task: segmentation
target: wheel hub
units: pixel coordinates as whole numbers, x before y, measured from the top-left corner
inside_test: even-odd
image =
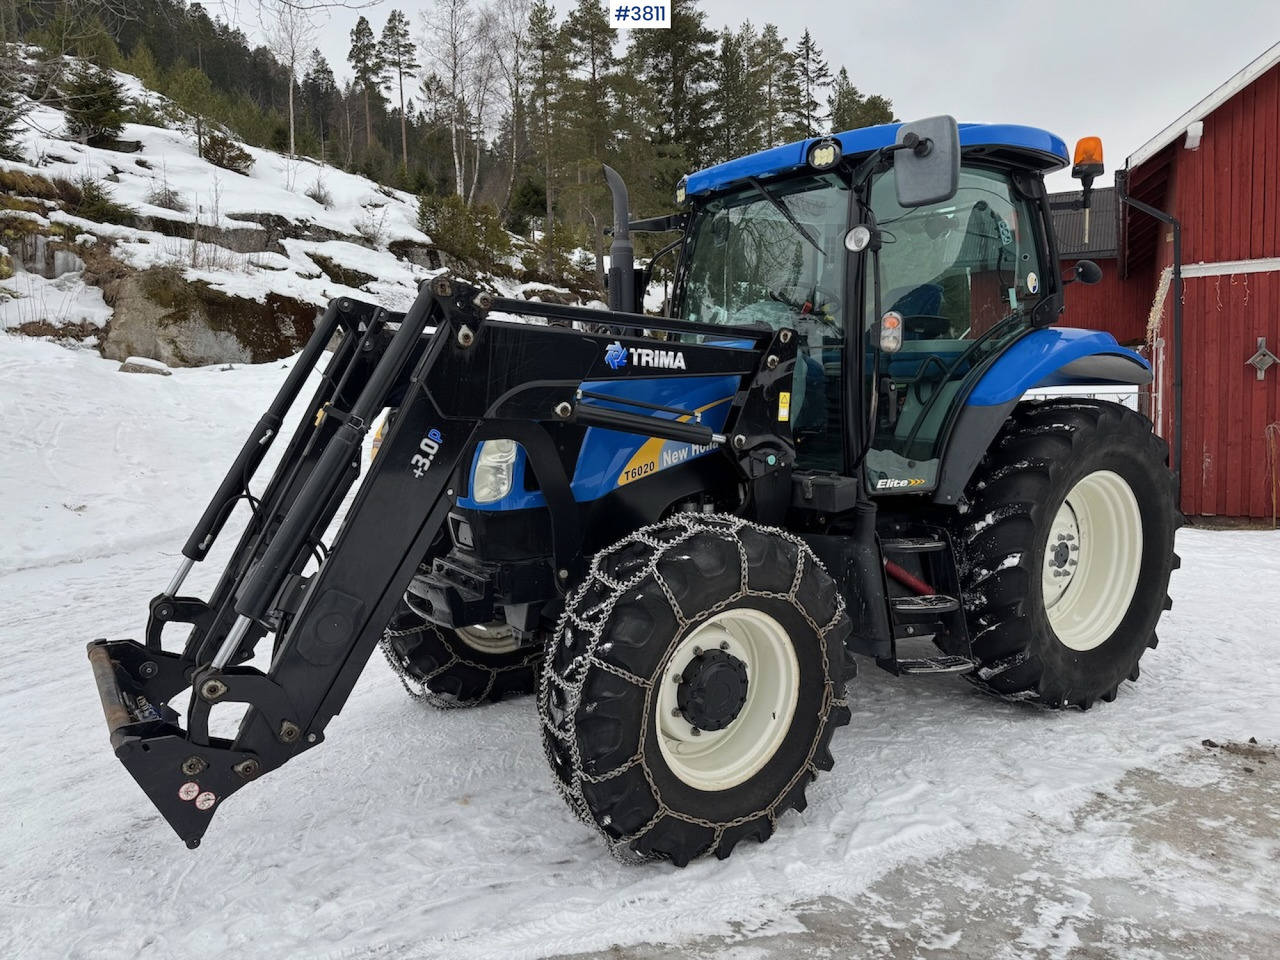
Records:
[[[683,671],[677,691],[677,703],[682,716],[696,729],[711,731],[722,730],[737,718],[747,698],[748,680],[745,664],[735,656],[722,650],[699,651]]]
[[[1087,652],[1103,644],[1119,626],[1128,611],[1136,591],[1143,558],[1143,517],[1133,490],[1122,476],[1110,470],[1099,470],[1086,475],[1069,490],[1052,523],[1045,546],[1042,574],[1042,595],[1049,624],[1061,643],[1072,651]]]

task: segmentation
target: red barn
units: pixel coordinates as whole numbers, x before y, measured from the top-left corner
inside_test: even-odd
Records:
[[[1121,342],[1140,346],[1156,368],[1148,408],[1159,432],[1176,448],[1172,458],[1181,475],[1182,509],[1188,515],[1273,518],[1280,500],[1280,296],[1280,47],[1278,43],[1141,147],[1117,173],[1115,190],[1094,190],[1088,243],[1084,241],[1078,193],[1052,197],[1064,270],[1086,256],[1103,268],[1103,281],[1092,287],[1076,284],[1067,288],[1065,324],[1110,330]],[[1181,241],[1181,270],[1175,267],[1176,239]],[[1176,291],[1182,283],[1181,316]],[[1162,220],[1134,202],[1164,215]]]

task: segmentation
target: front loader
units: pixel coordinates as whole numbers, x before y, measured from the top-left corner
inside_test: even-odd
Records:
[[[320,742],[377,645],[413,694],[445,707],[473,704],[536,688],[546,755],[565,801],[624,858],[727,856],[741,839],[768,840],[785,810],[804,807],[807,783],[831,765],[830,738],[850,718],[845,689],[859,654],[896,674],[965,674],[985,691],[1062,708],[1112,699],[1149,645],[1166,599],[1177,514],[1164,446],[1135,411],[1094,400],[1027,402],[1023,394],[1039,384],[1148,383],[1149,366],[1105,334],[1051,328],[1063,304],[1042,173],[1066,163],[1065,145],[1044,131],[933,119],[792,144],[693,174],[680,184],[685,213],[629,226],[682,231],[670,316],[646,316],[639,307],[648,272],[631,268],[625,190],[610,170],[617,218],[609,311],[508,300],[444,275],[424,284],[404,315],[346,298],[333,302],[188,539],[174,580],[152,602],[144,640],[94,641],[88,650],[116,754],[188,847],[197,847],[218,807],[236,790]],[[180,595],[187,574],[208,552],[240,499],[251,515],[209,599]],[[328,356],[324,373],[259,494],[250,484],[312,372]],[[209,715],[222,703],[247,707],[234,738],[212,736]],[[362,464],[363,439],[389,410],[376,458]],[[180,650],[162,635],[170,622],[188,631]],[[269,666],[249,665],[269,635]],[[190,691],[184,719],[171,704]]]

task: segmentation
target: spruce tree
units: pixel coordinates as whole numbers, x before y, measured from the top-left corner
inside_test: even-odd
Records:
[[[777,146],[789,139],[790,128],[788,110],[798,96],[795,80],[794,60],[786,48],[786,41],[775,24],[766,24],[748,54],[750,71],[760,92],[757,109],[761,125],[761,148]]]
[[[364,16],[360,16],[355,27],[350,33],[352,44],[347,59],[353,70],[356,81],[362,89],[365,109],[366,131],[366,149],[373,144],[371,93],[379,97],[378,86],[383,67],[379,55],[379,49],[369,22]]]
[[[829,67],[807,28],[793,53],[798,97],[794,103],[791,117],[797,137],[807,138],[819,135],[826,127],[826,117],[823,111],[826,90],[831,84],[831,75]]]
[[[419,68],[415,59],[416,47],[411,38],[409,20],[401,10],[392,10],[384,27],[377,48],[377,56],[381,66],[381,81],[386,84],[393,84],[398,88],[400,123],[402,138],[402,163],[407,173],[408,167],[407,140],[407,123],[404,93],[404,78]]]
[[[764,120],[761,109],[762,93],[760,72],[752,69],[751,51],[760,42],[751,24],[747,22],[736,32],[726,29],[721,32],[714,80],[709,101],[709,118],[714,137],[708,161],[722,162],[766,147],[763,134]]]
[[[126,104],[123,88],[112,73],[82,62],[71,73],[62,91],[62,98],[67,117],[68,133],[80,142],[92,146],[100,146],[118,137],[126,120]]]
[[[842,66],[833,84],[828,104],[831,132],[836,133],[868,126],[892,122],[894,118],[891,101],[879,95],[864,96],[849,80],[847,69]]]
[[[635,30],[627,56],[631,69],[648,90],[656,121],[653,135],[657,142],[684,145],[688,165],[700,166],[706,157],[709,137],[706,122],[708,93],[714,68],[716,34],[706,26],[706,14],[697,8],[697,0],[672,0],[670,29]]]
[[[318,48],[311,53],[302,82],[302,88],[308,112],[313,120],[323,146],[329,140],[327,122],[331,111],[339,98],[339,92],[334,74]]]
[[[567,45],[566,53],[574,67],[575,75],[569,81],[573,127],[583,138],[586,155],[594,162],[603,158],[612,134],[613,125],[612,86],[616,64],[613,47],[617,32],[610,25],[609,8],[598,0],[578,0],[577,5],[567,18],[562,32]]]
[[[19,94],[17,81],[12,73],[0,73],[0,160],[19,161],[25,160],[19,148],[18,139],[19,133],[18,124],[30,108],[28,101]]]

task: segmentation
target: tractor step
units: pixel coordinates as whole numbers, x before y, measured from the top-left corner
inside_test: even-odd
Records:
[[[944,614],[960,610],[960,602],[956,597],[940,594],[930,594],[928,595],[911,595],[891,598],[890,602],[895,619],[899,623],[933,620]]]
[[[967,673],[975,669],[978,665],[976,661],[968,657],[956,656],[938,656],[915,659],[904,659],[897,661],[897,671],[901,674],[956,674]]]
[[[947,545],[942,539],[931,537],[908,537],[884,539],[881,544],[882,550],[887,553],[922,553],[943,551]]]

